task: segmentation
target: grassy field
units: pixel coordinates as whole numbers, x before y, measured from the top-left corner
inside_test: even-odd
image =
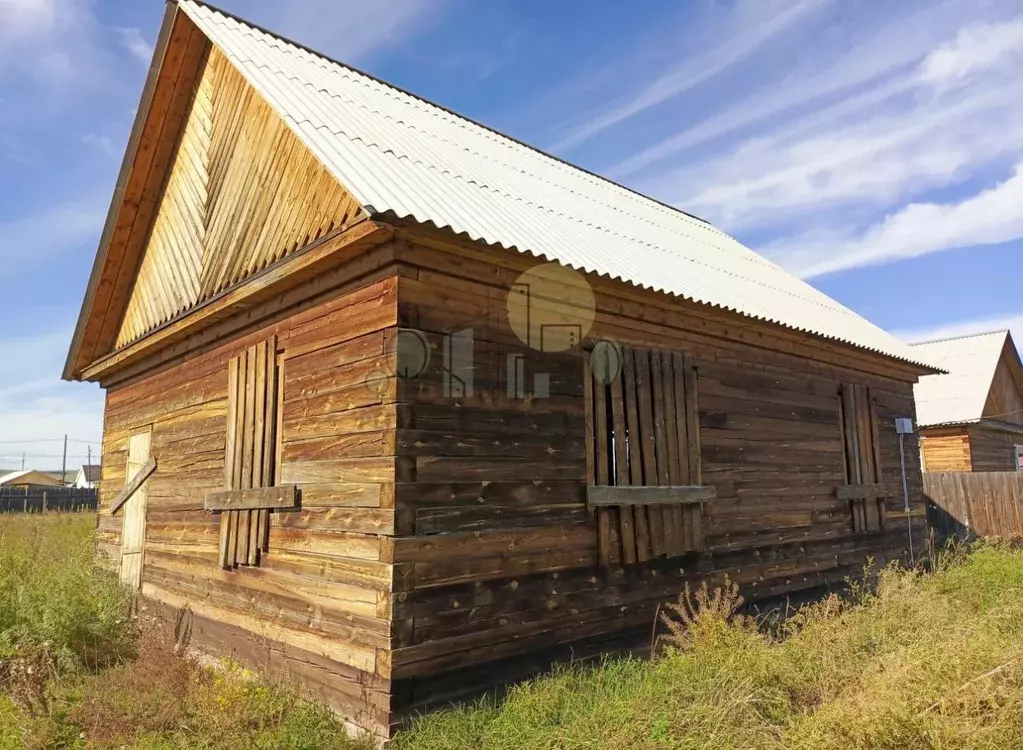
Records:
[[[943,562],[933,574],[887,569],[845,601],[831,599],[804,610],[783,625],[771,627],[736,615],[738,600],[731,592],[697,592],[672,613],[665,656],[653,662],[614,659],[598,665],[569,667],[515,689],[501,702],[488,700],[424,717],[394,741],[394,748],[458,749],[471,748],[843,748],[1023,748],[1023,551],[1005,546],[986,546]],[[5,518],[0,518],[0,747],[281,748],[366,748],[370,742],[350,739],[330,713],[297,697],[285,687],[265,684],[233,667],[215,672],[178,657],[154,635],[139,632],[116,582],[91,564],[91,518]]]

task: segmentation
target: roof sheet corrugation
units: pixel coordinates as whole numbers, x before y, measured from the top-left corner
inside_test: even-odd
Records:
[[[919,358],[937,365],[949,374],[922,377],[915,387],[918,423],[920,427],[954,424],[974,423],[981,420],[997,366],[1008,335],[1007,330],[917,344],[911,347]]]
[[[525,252],[574,267],[845,342],[907,361],[917,361],[905,344],[709,224],[570,165],[391,86],[191,0],[180,0],[179,6],[224,53],[312,151],[371,213],[391,213],[462,233],[476,240]]]

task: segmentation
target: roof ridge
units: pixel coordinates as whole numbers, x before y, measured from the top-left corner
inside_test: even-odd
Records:
[[[999,334],[1011,335],[1010,329],[996,329],[989,331],[967,334],[963,334],[941,338],[926,340],[912,343],[908,343],[908,346],[915,347],[932,344],[973,338],[977,338]]]
[[[381,78],[351,64],[340,61],[322,52],[204,0],[167,0],[174,4],[190,3],[203,6],[224,16],[332,63],[352,71],[367,78],[441,110],[455,117],[459,118],[537,154],[579,171],[595,179],[650,201],[663,209],[679,214],[700,222],[717,231],[722,232],[708,220],[622,184],[512,136],[484,123],[416,93]]]

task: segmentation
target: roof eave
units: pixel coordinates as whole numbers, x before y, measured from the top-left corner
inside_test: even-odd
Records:
[[[85,362],[80,361],[82,340],[93,314],[97,287],[107,260],[107,256],[117,217],[123,201],[125,188],[136,156],[140,139],[148,117],[157,81],[162,67],[172,28],[179,12],[176,0],[167,0],[167,5],[148,74],[141,96],[127,146],[119,172],[80,312],[62,375],[63,379],[69,381],[80,379]]]
[[[747,313],[743,311],[642,285],[609,274],[582,268],[573,268],[584,273],[592,273],[603,279],[627,285],[635,289],[663,294],[674,299],[738,315],[748,320],[755,321],[794,333],[801,333],[822,341],[849,347],[857,351],[898,363],[911,369],[919,376],[949,374],[944,370],[929,364],[896,356],[840,338],[826,335]],[[431,221],[422,221],[412,215],[400,216],[392,210],[382,211],[372,206],[364,205],[364,209],[373,220],[403,228],[416,227],[436,230],[467,241],[506,252],[513,252],[535,258],[560,263],[528,249],[504,246],[473,237],[465,232],[457,232],[450,226],[439,226]]]

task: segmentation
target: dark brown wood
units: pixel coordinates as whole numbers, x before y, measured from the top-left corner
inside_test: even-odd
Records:
[[[625,402],[626,427],[629,437],[629,484],[641,486],[645,484],[643,474],[643,460],[642,441],[640,437],[639,412],[636,379],[636,364],[635,349],[626,346],[623,350],[623,370],[621,375]],[[632,510],[635,529],[636,559],[639,563],[650,559],[651,554],[649,520],[646,510],[642,508],[637,508]]]
[[[692,504],[701,504],[717,497],[717,489],[711,486],[620,487],[608,486],[592,486],[587,488],[587,502],[589,506],[598,508],[608,506],[665,506],[673,504],[683,505]]]
[[[610,392],[614,435],[615,485],[626,486],[630,485],[629,457],[623,391],[623,378],[618,376],[608,386]],[[634,508],[619,504],[615,511],[618,515],[621,540],[622,561],[625,565],[635,563],[637,558]]]
[[[153,457],[138,471],[133,479],[111,500],[109,512],[112,514],[118,510],[134,495],[157,469],[157,459]]]

